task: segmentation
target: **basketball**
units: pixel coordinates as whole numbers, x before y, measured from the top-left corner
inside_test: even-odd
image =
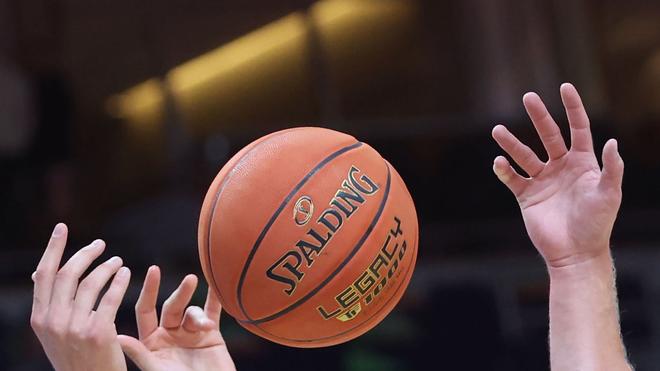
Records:
[[[219,172],[208,189],[200,215],[198,234],[199,255],[205,278],[218,295],[225,311],[235,318],[240,325],[257,335],[280,344],[296,347],[322,347],[346,342],[363,334],[378,324],[397,304],[407,288],[415,267],[418,239],[418,222],[413,201],[400,175],[375,149],[347,134],[323,128],[301,127],[275,132],[254,141],[235,154]]]

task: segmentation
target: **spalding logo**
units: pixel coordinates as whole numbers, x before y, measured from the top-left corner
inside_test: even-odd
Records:
[[[313,214],[314,208],[313,202],[309,196],[301,196],[297,201],[294,206],[293,211],[293,216],[295,223],[299,226],[303,226],[308,223],[311,218]]]
[[[328,203],[328,207],[321,212],[319,216],[308,230],[305,236],[301,239],[267,269],[266,275],[269,279],[279,282],[287,287],[282,290],[286,295],[291,296],[309,268],[313,265],[315,259],[321,255],[322,251],[349,218],[364,203],[380,189],[377,185],[367,174],[359,175],[360,169],[352,165],[337,191]],[[306,196],[302,196],[296,204],[302,200]],[[310,218],[312,213],[309,209]]]

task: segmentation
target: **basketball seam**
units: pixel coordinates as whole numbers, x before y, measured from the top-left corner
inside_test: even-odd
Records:
[[[364,325],[370,320],[382,313],[386,309],[388,304],[391,302],[407,280],[408,276],[411,277],[414,271],[413,269],[416,259],[414,258],[413,262],[407,266],[403,278],[395,290],[393,295],[385,302],[381,308],[364,321],[340,333],[325,337],[312,339],[294,339],[282,337],[269,332],[260,327],[256,326],[261,330],[270,335],[281,340],[304,344],[319,341],[326,341],[341,336],[359,328]],[[413,252],[416,256],[418,245],[418,236],[416,236],[414,244],[414,250]],[[246,323],[246,321],[240,321],[238,322]],[[393,306],[390,311],[394,309]]]
[[[339,156],[349,151],[359,147],[364,143],[358,142],[342,148],[329,155],[320,162],[305,175],[288,194],[264,227],[258,237],[253,246],[243,267],[237,287],[237,297],[240,309],[248,320],[255,325],[259,323],[266,322],[264,319],[255,320],[250,317],[245,309],[242,299],[242,287],[247,273],[247,269],[255,255],[258,248],[277,218],[294,196],[311,177],[333,160]],[[289,311],[291,307],[296,307],[303,303],[299,301],[282,310],[275,314],[265,317],[269,320],[276,318]],[[303,302],[307,300],[305,297]]]
[[[268,136],[260,141],[256,143],[256,144],[240,157],[224,177],[216,192],[212,203],[206,236],[206,253],[208,265],[211,275],[211,282],[208,282],[213,285],[218,296],[222,300],[222,296],[215,278],[215,274],[213,270],[213,265],[211,262],[210,237],[213,224],[213,220],[215,216],[215,212],[219,198],[226,184],[231,177],[231,171],[244,161],[247,156],[263,144],[280,135],[305,128],[303,127],[286,129]]]
[[[303,297],[284,309],[276,313],[257,320],[241,321],[253,324],[258,324],[270,321],[279,317],[291,311],[301,305],[312,297],[332,280],[350,261],[357,253],[362,245],[364,244],[379,221],[388,199],[391,186],[391,175],[389,167],[387,167],[388,172],[387,181],[385,192],[375,216],[360,239],[348,255],[333,272],[326,277],[319,285]]]

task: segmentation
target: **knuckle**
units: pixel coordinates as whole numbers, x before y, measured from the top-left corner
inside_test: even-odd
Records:
[[[546,138],[546,141],[550,143],[554,143],[558,142],[563,139],[560,132],[558,131],[559,130],[551,132]]]
[[[152,307],[146,307],[142,305],[138,304],[136,304],[135,308],[135,312],[138,314],[149,314],[156,310]]]
[[[30,319],[30,324],[32,328],[35,332],[40,332],[44,330],[45,326],[43,318],[41,318],[41,316],[36,315],[32,315]]]
[[[98,346],[102,346],[108,343],[111,337],[109,336],[110,332],[98,325],[92,327],[86,334],[85,341],[93,345]]]
[[[523,156],[526,154],[528,147],[525,145],[519,142],[515,145],[514,150],[519,156]]]
[[[46,330],[50,335],[62,338],[66,336],[68,331],[65,324],[61,321],[55,318],[49,318],[46,324]]]
[[[534,155],[530,148],[529,147],[523,146],[520,150],[520,155],[521,161],[526,163],[531,162],[532,162]]]
[[[77,341],[85,340],[86,334],[85,330],[80,326],[74,326],[70,328],[69,329],[67,335],[68,338],[72,340]]]
[[[43,279],[46,274],[45,270],[43,268],[39,268],[34,272],[34,276],[33,277],[35,281],[39,281],[43,280]]]
[[[120,303],[121,302],[118,297],[111,292],[108,292],[103,299],[106,304],[112,307],[118,306]]]
[[[88,277],[81,281],[81,283],[79,285],[79,289],[84,291],[88,291],[93,289],[96,285],[96,283],[93,277]]]

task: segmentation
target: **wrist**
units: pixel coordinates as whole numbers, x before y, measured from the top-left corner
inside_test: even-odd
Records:
[[[579,255],[573,256],[569,259],[564,259],[561,261],[547,262],[547,267],[551,281],[564,280],[577,280],[585,278],[591,278],[604,275],[609,275],[613,274],[614,268],[611,254],[609,248],[599,249],[599,253],[587,255]]]

